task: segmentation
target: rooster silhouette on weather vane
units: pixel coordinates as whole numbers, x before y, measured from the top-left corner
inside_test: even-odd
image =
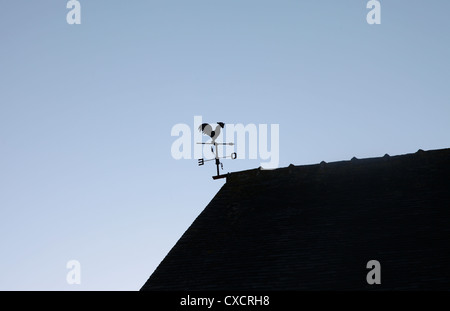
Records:
[[[215,162],[217,169],[217,176],[213,176],[213,179],[217,179],[226,177],[228,175],[220,175],[219,170],[219,164],[223,171],[223,165],[220,161],[220,157],[218,155],[218,145],[234,145],[234,143],[217,143],[216,140],[220,134],[225,125],[223,122],[217,122],[217,125],[214,131],[212,127],[209,123],[204,123],[199,126],[198,130],[205,135],[211,137],[211,142],[207,142],[205,143],[201,142],[196,144],[211,144],[211,152],[214,152],[213,145],[215,148],[215,159],[198,159],[198,165],[200,166],[204,165],[204,162],[209,161],[215,160]],[[237,159],[237,155],[234,151],[230,156],[226,156],[221,158],[227,158],[231,157],[231,159]]]
[[[201,124],[198,129],[201,132],[205,135],[211,137],[212,139],[212,143],[214,143],[216,138],[220,135],[221,131],[221,128],[224,128],[225,124],[222,122],[217,122],[217,124],[218,124],[213,132],[212,127],[210,124],[206,123]]]

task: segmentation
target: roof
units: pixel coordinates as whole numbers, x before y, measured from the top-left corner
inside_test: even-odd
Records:
[[[396,156],[362,159],[303,166],[293,166],[272,170],[255,169],[229,174],[225,184],[170,251],[140,290],[332,290],[397,289],[404,290],[431,289],[450,290],[450,173],[450,148]],[[368,270],[365,265],[371,260],[378,260],[381,265],[381,285],[369,285],[366,281]]]

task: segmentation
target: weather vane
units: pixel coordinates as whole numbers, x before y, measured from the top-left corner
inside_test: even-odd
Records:
[[[211,152],[215,154],[215,158],[211,159],[198,159],[198,165],[200,166],[204,165],[204,162],[215,160],[215,162],[217,169],[217,175],[212,177],[215,179],[225,178],[228,175],[220,175],[219,168],[219,164],[223,171],[223,165],[220,161],[221,158],[230,158],[234,160],[238,157],[235,151],[229,156],[219,157],[218,152],[218,145],[234,145],[234,143],[218,143],[214,140],[220,135],[222,129],[226,125],[222,122],[217,122],[218,125],[216,127],[214,131],[211,125],[206,123],[201,124],[198,129],[203,134],[212,138],[212,142],[197,142],[197,144],[211,144]]]

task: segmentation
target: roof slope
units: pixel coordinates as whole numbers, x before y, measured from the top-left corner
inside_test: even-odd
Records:
[[[261,170],[257,169],[229,174],[226,183],[180,239],[143,286],[141,290],[292,290],[437,289],[450,290],[450,170],[450,148],[397,156],[346,161],[304,166],[294,166],[273,170]],[[381,263],[381,285],[367,285],[367,262],[374,259]]]

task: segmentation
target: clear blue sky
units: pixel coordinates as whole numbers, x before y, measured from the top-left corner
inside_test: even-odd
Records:
[[[65,0],[1,0],[0,12],[0,290],[138,290],[167,253],[225,182],[212,180],[214,165],[197,166],[196,160],[174,160],[170,152],[172,143],[171,128],[179,122],[192,126],[194,115],[200,115],[207,122],[280,124],[280,167],[351,159],[410,153],[417,151],[450,147],[450,25],[448,1],[381,0],[381,25],[367,25],[366,1],[328,1],[207,0],[131,1],[81,0],[81,25],[67,25]],[[68,285],[66,263],[73,258],[81,263],[81,285]],[[259,167],[259,160],[224,161],[225,172]]]

